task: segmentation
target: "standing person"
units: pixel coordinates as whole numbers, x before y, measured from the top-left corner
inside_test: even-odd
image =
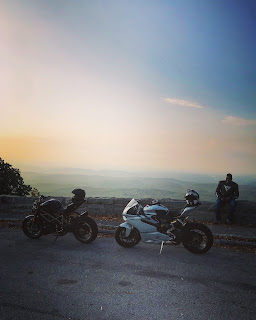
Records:
[[[232,181],[232,174],[228,173],[226,176],[226,180],[219,181],[219,183],[216,189],[216,194],[217,198],[216,203],[216,220],[215,224],[219,224],[221,222],[221,218],[220,211],[222,202],[223,203],[229,203],[229,209],[227,219],[226,221],[228,225],[232,223],[232,217],[235,207],[235,199],[239,198],[239,193],[238,184]]]

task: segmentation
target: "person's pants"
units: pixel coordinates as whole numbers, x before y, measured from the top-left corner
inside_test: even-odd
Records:
[[[222,220],[221,219],[220,211],[222,203],[227,203],[225,202],[229,203],[229,209],[227,219],[231,221],[232,220],[233,212],[234,212],[236,203],[234,199],[232,199],[228,201],[222,201],[222,200],[218,198],[216,201],[216,220],[218,221]]]

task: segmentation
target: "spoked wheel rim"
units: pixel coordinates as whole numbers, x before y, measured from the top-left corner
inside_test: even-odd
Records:
[[[32,219],[28,221],[27,224],[27,230],[32,236],[36,237],[40,235],[41,231],[41,230],[36,223],[33,222],[33,219]]]
[[[32,216],[27,216],[24,220],[22,224],[22,229],[26,236],[30,237],[28,238],[36,239],[42,236],[42,226],[38,220],[34,221],[34,216],[30,215]]]
[[[208,238],[206,234],[200,230],[191,230],[190,235],[191,239],[189,240],[188,245],[190,248],[194,248],[200,250],[201,250],[205,249],[208,243]]]
[[[76,234],[80,239],[85,241],[90,239],[92,236],[93,231],[91,225],[86,222],[84,222],[79,225],[79,226],[76,230]]]
[[[184,228],[183,231],[183,235],[182,242],[185,248],[191,252],[197,254],[201,254],[206,252],[212,247],[213,243],[213,236],[211,230],[206,226],[200,223],[187,223]]]
[[[130,236],[126,236],[126,229],[122,227],[120,227],[116,230],[115,237],[115,238],[118,244],[121,246],[130,248],[134,246],[140,242],[141,238],[139,233],[136,229],[132,229],[129,235]]]
[[[135,232],[131,232],[129,236],[127,238],[126,234],[126,230],[124,228],[122,231],[121,229],[119,236],[120,236],[120,240],[125,243],[129,244],[133,243],[137,241],[136,233]]]
[[[86,217],[80,220],[79,218],[78,221],[75,221],[75,228],[73,231],[73,233],[77,240],[83,243],[87,243],[88,244],[95,240],[97,236],[98,232],[98,228],[97,225],[94,220],[89,217]]]

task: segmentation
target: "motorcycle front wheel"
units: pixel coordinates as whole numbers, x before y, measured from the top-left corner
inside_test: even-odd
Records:
[[[187,224],[186,224],[183,230],[184,233],[182,241],[184,247],[189,251],[196,254],[202,254],[206,252],[212,247],[213,243],[213,236],[211,230],[206,226],[202,224],[198,223],[189,223]]]
[[[43,232],[42,230],[43,228],[42,224],[39,223],[41,222],[34,221],[34,215],[28,215],[24,220],[22,224],[22,229],[25,235],[32,239],[37,239],[42,236]]]
[[[77,240],[83,243],[90,243],[96,239],[98,232],[98,228],[96,222],[91,218],[89,216],[78,221],[75,228],[73,232],[74,235]]]
[[[140,242],[141,238],[139,233],[136,229],[132,229],[132,230],[128,237],[126,235],[126,229],[122,227],[118,227],[115,233],[115,239],[117,243],[121,246],[128,248],[134,247],[134,246]]]

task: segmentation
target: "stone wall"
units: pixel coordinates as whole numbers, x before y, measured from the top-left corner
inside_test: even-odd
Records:
[[[26,215],[30,214],[33,203],[36,198],[30,197],[6,196],[1,194],[0,199],[0,219],[23,219]],[[124,208],[131,199],[129,198],[96,198],[87,198],[87,201],[85,205],[79,208],[79,211],[87,211],[93,215],[121,215]],[[238,199],[235,214],[235,223],[242,225],[256,226],[256,202],[244,201],[239,201]],[[190,213],[190,219],[208,222],[212,222],[215,221],[215,203],[203,201],[201,205]],[[178,214],[185,205],[185,201],[181,200],[165,199],[160,199],[161,203],[167,207],[170,211]],[[71,198],[63,197],[54,197],[61,202],[64,207],[71,202]],[[142,199],[142,206],[148,203],[153,199]],[[227,208],[223,208],[223,220],[225,220],[227,215]]]

